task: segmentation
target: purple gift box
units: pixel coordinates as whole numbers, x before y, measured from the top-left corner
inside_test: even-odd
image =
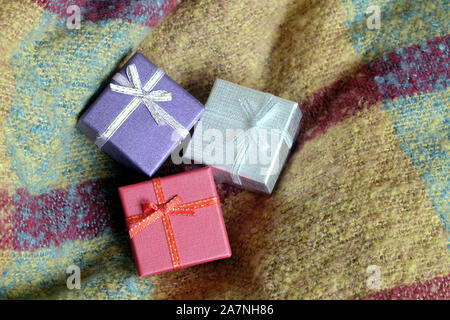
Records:
[[[162,71],[141,54],[136,52],[130,59],[78,121],[77,127],[91,139],[105,152],[117,161],[128,167],[152,176],[200,118],[204,110],[204,106]]]

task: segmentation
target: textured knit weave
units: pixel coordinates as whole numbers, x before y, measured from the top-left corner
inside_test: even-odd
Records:
[[[450,153],[449,68],[449,6],[446,1],[282,0],[183,0],[108,1],[92,0],[15,1],[0,0],[0,36],[0,140],[0,298],[98,298],[102,299],[205,298],[273,298],[450,299],[449,180]],[[272,196],[264,196],[223,185],[218,185],[233,256],[229,259],[141,279],[137,277],[117,194],[117,187],[146,179],[117,165],[74,128],[78,116],[104,86],[123,59],[137,48],[203,103],[217,77],[298,102],[303,114],[301,132]],[[79,4],[83,18],[80,30],[70,30],[66,25],[68,4]],[[81,267],[81,290],[68,290],[66,268],[73,264]],[[366,9],[377,4],[381,13],[380,29],[368,29]],[[157,173],[163,176],[191,168],[168,163]],[[381,274],[373,288],[368,266],[376,266]],[[176,5],[176,9],[155,27]]]

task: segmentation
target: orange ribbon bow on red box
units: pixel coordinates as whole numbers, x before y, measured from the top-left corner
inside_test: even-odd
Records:
[[[134,224],[137,224],[129,229],[130,238],[132,238],[159,219],[162,221],[168,242],[170,254],[174,268],[177,269],[181,267],[181,263],[174,235],[172,224],[170,219],[170,215],[177,215],[194,216],[196,208],[197,209],[214,205],[220,203],[218,197],[213,197],[197,201],[186,203],[182,203],[182,198],[177,195],[168,201],[166,202],[160,178],[152,179],[157,201],[157,204],[150,202],[143,203],[143,213],[126,219],[127,226],[129,227]]]

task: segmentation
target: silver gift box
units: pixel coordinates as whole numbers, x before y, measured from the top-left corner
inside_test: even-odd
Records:
[[[271,194],[300,127],[301,113],[298,103],[277,97],[270,94],[243,87],[217,78],[206,104],[206,110],[202,118],[195,127],[194,133],[183,155],[183,162],[188,163],[200,163],[211,166],[213,171],[216,182],[234,184],[250,190]]]

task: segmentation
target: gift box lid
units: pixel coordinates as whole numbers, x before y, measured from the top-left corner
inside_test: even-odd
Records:
[[[109,155],[126,166],[140,171],[150,176],[157,170],[181,141],[182,137],[169,125],[159,126],[144,103],[140,103],[113,134],[102,148]],[[134,98],[134,96],[113,91],[108,84],[98,97],[80,118],[76,126],[92,140],[95,141],[99,135],[103,133],[124,109]],[[156,103],[182,126],[189,131],[199,119],[204,111],[204,106],[167,75],[164,75],[151,91],[163,90],[170,93],[171,101],[156,101]],[[143,87],[158,69],[153,63],[140,53],[135,53],[118,73],[128,79],[127,68],[131,65],[135,65]],[[111,83],[115,83],[113,79]]]
[[[171,215],[170,219],[182,267],[186,267],[219,259],[231,257],[231,251],[219,201],[217,204],[196,209],[194,216],[179,216]],[[163,223],[160,219],[131,239],[132,246],[139,275],[143,277],[153,274],[173,270],[173,265]],[[210,167],[169,176],[160,179],[166,202],[178,195],[186,203],[214,197],[218,197]],[[157,198],[152,181],[148,181],[119,188],[119,194],[121,199],[125,217],[131,217],[142,213],[142,204],[149,201],[157,203]]]
[[[255,131],[257,140],[249,146],[248,157],[239,170],[239,175],[243,186],[252,190],[271,193],[287,157],[292,144],[298,134],[302,115],[297,102],[288,100],[263,92],[241,86],[221,79],[217,79],[206,104],[206,111],[196,127],[193,138],[189,143],[183,156],[186,161],[191,160],[195,162],[214,166],[214,174],[219,182],[232,183],[231,173],[235,165],[235,160],[240,149],[240,145],[232,141],[234,137],[233,129],[249,130],[256,121],[262,130]],[[210,138],[219,131],[222,136]],[[251,119],[252,114],[261,118]],[[285,132],[284,136],[278,132]]]

